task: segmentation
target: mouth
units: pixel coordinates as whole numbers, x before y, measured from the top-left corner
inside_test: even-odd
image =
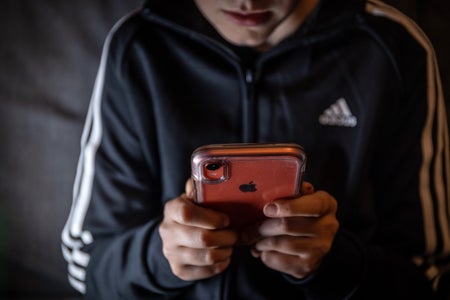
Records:
[[[251,27],[260,25],[266,22],[270,19],[272,13],[268,11],[257,12],[253,13],[244,13],[229,11],[223,11],[226,17],[227,17],[234,23],[238,25],[243,26]]]

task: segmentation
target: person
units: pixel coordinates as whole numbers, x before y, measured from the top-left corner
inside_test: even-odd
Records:
[[[449,154],[446,118],[438,69],[432,47],[421,30],[400,12],[379,1],[347,0],[201,0],[176,2],[151,0],[116,24],[106,39],[82,138],[80,159],[74,185],[73,205],[62,235],[62,251],[68,263],[69,282],[88,299],[434,299],[450,255],[449,212]],[[190,156],[197,147],[211,143],[299,143],[308,154],[302,196],[292,199],[278,199],[264,206],[265,219],[239,231],[229,228],[229,215],[194,203],[190,173]]]

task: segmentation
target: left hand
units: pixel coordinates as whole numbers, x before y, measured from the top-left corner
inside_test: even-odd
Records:
[[[336,216],[337,202],[330,194],[324,191],[315,191],[311,184],[304,182],[302,188],[302,196],[294,199],[285,199],[273,201],[264,207],[264,213],[268,218],[256,227],[250,228],[243,232],[240,240],[241,244],[253,244],[252,251],[253,256],[259,257],[264,264],[273,269],[290,275],[296,278],[305,278],[318,268],[330,249],[339,226]]]

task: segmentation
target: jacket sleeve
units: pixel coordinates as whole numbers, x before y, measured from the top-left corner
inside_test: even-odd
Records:
[[[390,41],[398,48],[392,47],[392,57],[396,58],[396,66],[400,78],[398,99],[390,99],[389,113],[382,116],[383,125],[378,128],[379,138],[373,147],[376,147],[372,175],[374,179],[374,208],[377,220],[377,229],[370,238],[359,237],[343,228],[337,234],[331,251],[318,272],[309,278],[301,282],[312,299],[420,299],[434,299],[433,293],[444,287],[441,279],[448,274],[450,251],[449,180],[449,160],[448,127],[442,89],[434,51],[423,33],[413,24],[397,12],[385,7],[377,7],[379,16],[383,13],[391,14],[386,16],[402,24],[411,35],[402,34],[403,40]]]
[[[69,218],[62,234],[64,256],[68,263],[69,280],[73,287],[85,294],[87,299],[132,299],[152,295],[169,295],[191,284],[175,277],[171,272],[168,264],[162,253],[162,243],[157,230],[161,217],[163,206],[160,184],[157,147],[154,147],[154,153],[144,155],[139,140],[139,136],[129,110],[130,80],[121,79],[121,50],[111,46],[112,33],[106,40],[81,142],[81,152],[74,187],[73,203]],[[145,138],[152,139],[151,133]],[[152,117],[149,113],[149,123]]]

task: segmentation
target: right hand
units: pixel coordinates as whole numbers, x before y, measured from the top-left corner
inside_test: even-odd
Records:
[[[188,180],[186,184],[186,193],[167,202],[164,209],[164,217],[159,227],[159,233],[162,239],[163,249],[163,253],[168,261],[172,271],[176,276],[183,280],[198,280],[211,277],[222,272],[228,267],[233,248],[237,240],[237,234],[226,227],[230,224],[228,216],[222,213],[196,205],[193,201],[192,196],[192,181]]]

